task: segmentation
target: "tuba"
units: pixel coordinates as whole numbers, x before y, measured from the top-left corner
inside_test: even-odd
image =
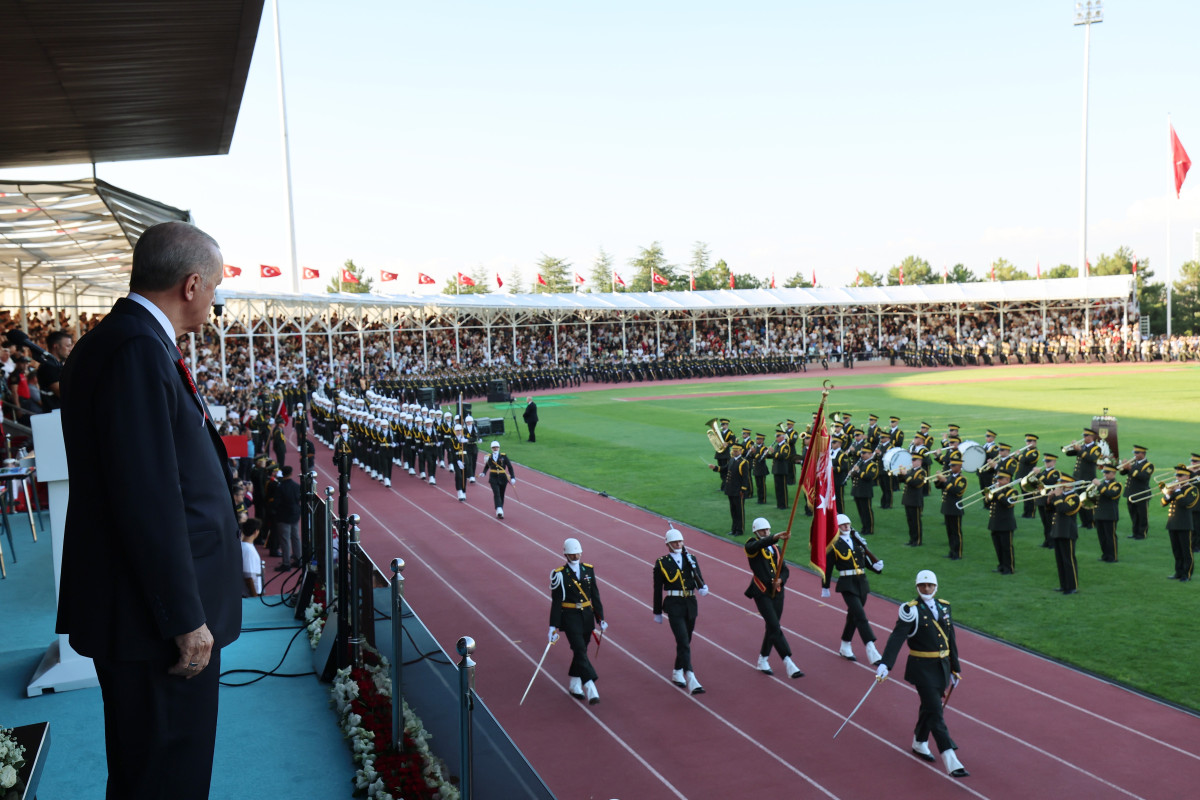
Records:
[[[712,446],[717,453],[723,453],[729,444],[724,439],[719,427],[719,418],[712,418],[705,423],[706,430],[706,434]]]

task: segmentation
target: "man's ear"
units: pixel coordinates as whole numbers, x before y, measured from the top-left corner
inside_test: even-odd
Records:
[[[181,290],[184,300],[189,302],[194,300],[202,282],[202,276],[198,273],[191,273],[184,278]]]

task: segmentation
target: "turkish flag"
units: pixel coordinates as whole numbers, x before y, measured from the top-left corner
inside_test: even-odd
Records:
[[[398,274],[386,271],[381,270],[381,282],[393,281],[398,278]]]
[[[690,270],[689,273],[689,288],[694,291],[695,287],[694,272]]]
[[[476,285],[474,280],[460,272],[457,272],[457,279],[460,286],[474,286]]]
[[[809,448],[804,461],[799,483],[813,509],[813,517],[810,532],[810,561],[820,574],[824,574],[828,547],[838,535],[832,464],[829,454],[830,440],[822,402],[813,425],[814,432],[809,442]]]
[[[669,285],[669,281],[655,271],[652,270],[652,280],[654,284],[661,285]]]
[[[618,273],[614,273],[614,282],[625,288],[626,284],[625,282]]]
[[[1036,274],[1037,278],[1041,280],[1040,259],[1037,263]]]
[[[1090,276],[1091,265],[1090,264],[1090,260],[1085,259],[1085,276]],[[994,267],[993,269],[993,280],[994,278]]]
[[[260,276],[264,278],[271,278],[278,277],[282,274],[280,269],[276,266],[260,265]]]
[[[729,287],[731,290],[735,289],[735,278],[732,272],[730,274]]]
[[[1138,267],[1138,263],[1136,259],[1132,263],[1132,273],[1135,277],[1137,275]]]
[[[304,266],[302,274],[303,279],[307,280],[319,278],[319,270],[306,267]]]
[[[502,279],[499,273],[496,273],[496,280],[498,288],[502,288],[504,284]]]
[[[771,279],[770,286],[771,289],[775,289],[776,287],[775,275],[773,271]]]
[[[904,273],[902,265],[899,269],[898,275],[899,281],[899,285],[904,285]]]
[[[580,275],[577,273],[575,276],[575,281],[577,284],[581,284],[581,285],[585,283],[585,279]]]
[[[238,277],[242,272],[241,268],[227,264],[223,266],[223,276],[229,278]]]
[[[542,274],[538,273],[537,276],[537,282],[539,285],[546,286],[548,285],[545,279]]]
[[[995,273],[995,268],[994,263],[991,267],[991,281],[995,281],[996,280]]]
[[[344,283],[359,283],[359,279],[351,272],[348,269],[342,268],[341,281]]]
[[[812,278],[811,282],[813,287],[817,287],[817,282],[815,274],[815,268],[812,273]]]
[[[1178,199],[1181,187],[1192,163],[1171,124],[1170,133],[1175,186]]]
[[[434,279],[423,272],[419,272],[417,280],[418,284],[423,285],[431,285],[435,283]]]

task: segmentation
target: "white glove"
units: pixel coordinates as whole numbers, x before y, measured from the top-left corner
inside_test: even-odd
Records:
[[[702,597],[707,595],[709,592],[707,585],[703,585],[697,592],[698,595]]]
[[[884,567],[884,562],[881,560],[877,560],[871,567],[876,571],[882,571]]]
[[[887,678],[889,671],[886,665],[881,663],[877,668],[876,672],[876,676],[877,680],[883,680]]]
[[[654,619],[655,623],[660,624],[663,622],[663,615],[659,614],[655,614],[657,615],[654,615]]]
[[[548,636],[548,641],[551,643],[555,642],[559,637],[556,627],[550,626]]]
[[[601,621],[600,626],[600,628],[602,632],[606,631],[609,626],[608,625],[607,621]]]
[[[953,688],[957,686],[961,679],[961,676],[957,673],[952,673],[951,678],[951,687]]]
[[[831,597],[830,589],[826,588],[822,588],[821,593],[821,598],[827,598]]]
[[[464,464],[461,460],[457,460],[456,463],[457,468],[461,470],[462,469],[464,468]]]
[[[510,483],[511,485],[515,485],[517,482],[514,477],[514,479],[510,479]]]

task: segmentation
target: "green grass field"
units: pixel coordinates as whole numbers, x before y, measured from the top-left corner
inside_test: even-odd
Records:
[[[802,429],[818,406],[822,378],[835,382],[826,410],[854,412],[855,425],[865,425],[867,413],[898,416],[909,438],[923,419],[940,435],[948,422],[961,424],[963,438],[982,442],[985,428],[997,430],[999,439],[1020,448],[1026,431],[1040,434],[1042,451],[1060,453],[1060,467],[1069,472],[1075,460],[1061,456],[1061,447],[1079,437],[1082,428],[1106,408],[1117,419],[1122,458],[1129,456],[1133,443],[1149,447],[1149,458],[1161,471],[1200,451],[1200,428],[1195,421],[1200,393],[1200,366],[1135,364],[930,371],[885,376],[835,369],[784,379],[759,379],[728,383],[634,384],[611,390],[537,395],[540,418],[537,444],[518,443],[508,406],[475,405],[475,416],[508,417],[504,448],[515,461],[713,533],[729,529],[728,507],[715,474],[703,465],[714,456],[704,434],[704,421],[716,416],[730,417],[735,431],[746,425],[769,438],[777,422],[792,417]],[[1186,584],[1166,580],[1174,566],[1158,496],[1151,502],[1149,539],[1133,542],[1123,500],[1117,564],[1100,563],[1095,531],[1081,529],[1078,547],[1080,593],[1069,597],[1059,596],[1053,551],[1041,548],[1041,521],[1018,519],[1015,576],[994,574],[995,557],[982,505],[969,507],[964,523],[964,560],[950,562],[936,491],[925,503],[923,548],[904,547],[908,532],[898,496],[893,510],[878,511],[878,490],[872,550],[887,564],[884,574],[871,577],[872,590],[897,600],[913,597],[913,577],[920,568],[932,568],[940,578],[939,594],[953,603],[962,624],[1200,711],[1200,641],[1195,634],[1200,616],[1200,579]],[[748,501],[746,517],[767,516],[776,531],[786,527],[786,512],[775,510],[771,477],[767,478],[767,505]],[[807,538],[807,519],[800,512],[795,527]],[[792,553],[806,562],[807,548],[798,542]],[[850,516],[858,521],[847,491]]]

